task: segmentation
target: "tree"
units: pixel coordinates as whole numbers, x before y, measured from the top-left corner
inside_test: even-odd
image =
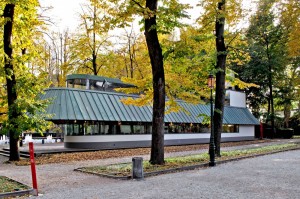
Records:
[[[47,102],[45,101],[37,99],[37,95],[40,93],[42,85],[46,85],[43,79],[39,79],[30,73],[29,66],[32,56],[36,56],[33,40],[34,36],[38,35],[36,27],[40,25],[40,24],[37,18],[36,8],[38,5],[37,1],[31,0],[33,1],[20,1],[17,3],[12,3],[8,1],[0,3],[0,7],[3,8],[3,18],[1,18],[1,27],[3,24],[3,55],[1,52],[4,67],[0,71],[1,77],[6,77],[6,96],[1,96],[0,102],[3,107],[7,107],[6,117],[2,118],[3,125],[1,130],[1,134],[9,134],[10,144],[10,161],[19,160],[19,155],[18,142],[21,132],[34,129],[40,132],[49,124],[43,119],[50,115],[45,115],[43,111]]]
[[[165,80],[163,62],[162,50],[159,43],[157,31],[156,27],[157,25],[156,20],[157,0],[146,0],[146,9],[149,9],[145,18],[145,35],[149,54],[151,62],[153,79],[153,89],[154,93],[153,100],[153,105],[152,128],[152,138],[151,153],[150,160],[151,164],[164,164],[164,122],[165,100]]]
[[[19,160],[20,156],[18,146],[18,137],[12,129],[18,128],[15,120],[20,114],[15,104],[17,99],[16,84],[16,78],[14,73],[13,58],[12,54],[13,52],[11,38],[12,40],[12,33],[14,17],[15,5],[13,4],[6,4],[4,9],[3,16],[7,21],[4,26],[3,42],[4,44],[4,53],[7,55],[4,60],[5,64],[4,68],[6,77],[7,94],[8,108],[8,120],[11,121],[12,128],[9,130],[10,144],[10,149],[11,151],[9,160],[13,161],[14,160]]]
[[[250,63],[259,70],[257,71],[261,77],[260,81],[262,82],[261,87],[265,93],[261,94],[268,100],[267,113],[267,122],[271,122],[271,135],[274,136],[275,121],[274,98],[274,90],[277,86],[279,81],[283,79],[284,70],[287,62],[286,55],[287,53],[285,45],[286,41],[285,37],[283,33],[283,28],[280,24],[276,25],[275,22],[275,17],[272,11],[272,7],[276,1],[267,1],[259,2],[258,7],[256,14],[252,17],[250,21],[250,25],[247,32],[247,36],[249,40],[249,45],[251,48],[251,59]]]
[[[288,127],[288,122],[293,108],[293,104],[297,99],[297,88],[299,85],[299,43],[296,38],[299,33],[300,5],[298,1],[273,1],[262,1],[258,2],[258,9],[250,19],[250,25],[247,30],[248,50],[250,57],[249,62],[241,66],[238,71],[242,79],[247,82],[251,81],[260,86],[246,90],[250,108],[254,113],[254,115],[258,118],[264,115],[262,113],[267,112],[265,120],[272,126],[272,132],[276,123],[274,119],[276,112],[282,111],[284,115],[283,123],[276,127]]]
[[[134,24],[132,24],[131,27],[127,27],[119,30],[123,32],[115,36],[116,40],[115,49],[107,53],[106,59],[108,60],[106,65],[100,71],[103,75],[110,77],[116,77],[132,83],[132,81],[139,81],[146,78],[150,74],[151,76],[151,69],[147,46],[145,38],[143,34],[135,30]],[[143,91],[142,87],[139,91],[135,91],[132,93],[139,93]],[[137,82],[134,83],[138,84]]]
[[[217,60],[215,68],[217,72],[216,75],[216,87],[215,104],[213,120],[214,126],[214,132],[216,151],[216,155],[220,157],[220,149],[221,135],[223,123],[223,117],[225,97],[225,80],[226,66],[227,48],[225,45],[224,37],[225,21],[225,8],[226,2],[227,1],[223,0],[219,2],[218,3],[218,13],[216,17],[215,27],[216,33],[216,42],[217,56]]]
[[[172,0],[162,1],[163,5],[158,6],[158,0],[148,0],[144,1],[136,0],[129,0],[122,3],[116,1],[112,1],[118,5],[117,11],[118,10],[119,21],[117,23],[121,24],[121,26],[126,26],[128,21],[132,21],[132,17],[140,14],[143,18],[145,34],[146,41],[152,69],[152,87],[149,93],[153,92],[153,107],[152,130],[152,139],[150,161],[151,164],[164,164],[164,133],[165,95],[165,81],[163,60],[163,56],[161,47],[158,36],[158,33],[168,33],[180,24],[179,19],[186,16],[183,11],[186,5],[178,3],[176,0]]]
[[[142,62],[138,60],[142,55],[142,54],[146,52],[146,43],[145,39],[142,38],[140,34],[135,33],[135,32],[132,25],[130,31],[124,29],[125,31],[125,42],[124,47],[120,49],[117,53],[122,56],[125,64],[126,77],[131,78],[131,79],[139,77],[142,78],[146,75],[142,73],[142,69],[140,65],[142,65]],[[144,61],[148,59],[144,57]],[[139,73],[136,76],[135,73]],[[147,61],[146,64],[149,64]],[[147,65],[146,66],[143,67],[147,67]]]
[[[280,23],[283,27],[284,36],[286,43],[287,53],[287,57],[288,61],[286,67],[285,74],[283,79],[279,85],[279,104],[283,106],[284,118],[284,127],[288,128],[291,115],[291,111],[293,108],[293,102],[298,102],[300,106],[299,94],[300,76],[299,68],[300,64],[300,42],[297,38],[300,33],[300,2],[296,0],[291,0],[287,1],[281,1],[278,6],[280,13],[279,19]]]
[[[112,18],[110,12],[110,7],[109,2],[101,0],[89,0],[89,4],[84,6],[80,14],[80,24],[79,29],[84,31],[78,33],[76,37],[76,42],[73,43],[73,57],[78,60],[79,65],[77,67],[77,71],[98,75],[101,68],[105,66],[107,63],[106,59],[109,51],[108,48],[111,43],[109,40],[110,36],[108,35],[108,31],[110,30]]]
[[[234,30],[241,17],[242,10],[241,9],[241,1],[237,0],[213,0],[209,1],[201,1],[200,4],[204,9],[204,14],[200,16],[199,21],[201,32],[206,34],[210,33],[215,32],[215,42],[216,50],[215,54],[216,58],[214,63],[211,65],[215,68],[210,71],[214,71],[216,75],[216,85],[215,104],[213,120],[214,126],[214,137],[216,149],[215,150],[217,156],[220,156],[220,146],[221,136],[223,121],[223,116],[225,97],[225,88],[226,66],[226,61],[229,51],[229,44],[236,37],[230,38],[229,33],[225,34],[225,19],[229,27]],[[225,41],[225,36],[228,40],[226,45]],[[224,9],[228,5],[229,10]]]
[[[40,50],[43,59],[37,62],[38,66],[40,72],[48,74],[48,79],[52,82],[52,86],[64,87],[65,85],[67,75],[75,71],[75,67],[77,63],[78,59],[73,56],[73,51],[72,46],[75,40],[74,34],[70,33],[68,29],[61,32],[52,32],[49,34],[47,34],[47,41],[45,41],[43,46]]]

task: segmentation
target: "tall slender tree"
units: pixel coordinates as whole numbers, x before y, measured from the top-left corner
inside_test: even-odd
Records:
[[[6,4],[4,9],[3,16],[7,21],[4,26],[3,42],[4,44],[4,53],[6,54],[4,62],[5,62],[5,66],[4,66],[6,78],[7,93],[8,111],[8,120],[11,121],[12,128],[9,129],[10,145],[10,149],[11,151],[9,159],[12,161],[20,159],[18,140],[19,140],[18,134],[15,134],[14,129],[18,129],[18,125],[16,119],[20,114],[16,106],[17,94],[16,82],[15,71],[13,63],[13,59],[12,38],[12,34],[14,18],[15,4]]]
[[[230,43],[237,38],[239,34],[234,32],[238,31],[237,25],[241,19],[242,14],[243,10],[241,8],[241,0],[210,0],[208,1],[200,0],[200,5],[204,11],[202,15],[200,16],[198,21],[200,25],[199,32],[204,35],[208,35],[214,32],[215,44],[216,49],[214,54],[215,56],[215,62],[211,62],[210,71],[216,74],[216,85],[215,104],[213,120],[214,124],[214,137],[216,149],[215,150],[217,156],[220,156],[220,147],[221,135],[223,123],[223,116],[225,97],[225,83],[227,59],[230,49]],[[226,26],[224,25],[226,20]],[[225,32],[225,27],[227,29]]]
[[[37,99],[37,95],[40,94],[43,85],[47,85],[43,78],[39,79],[31,73],[30,65],[32,58],[38,56],[35,46],[34,40],[38,34],[37,28],[40,24],[37,18],[37,10],[38,2],[34,0],[29,1],[22,1],[14,2],[10,1],[0,2],[0,7],[3,8],[3,14],[1,20],[1,26],[3,26],[3,45],[0,45],[3,64],[0,69],[0,81],[4,76],[6,80],[6,98],[3,96],[0,97],[0,105],[8,109],[4,118],[1,118],[2,127],[0,130],[0,134],[9,134],[10,144],[10,161],[20,160],[19,151],[19,136],[23,131],[34,130],[40,132],[44,130],[48,124],[43,118],[50,116],[43,113],[44,109],[46,105],[45,101]],[[40,74],[42,78],[44,74]]]
[[[157,9],[157,0],[146,0],[146,9],[149,9],[145,18],[145,35],[149,54],[151,62],[153,79],[153,105],[152,128],[152,140],[150,162],[153,164],[164,164],[164,125],[165,103],[165,81],[163,61],[162,50],[159,43],[157,31],[156,27],[157,25],[156,21]]]
[[[77,41],[73,45],[74,58],[79,56],[80,60],[77,67],[80,72],[84,71],[91,74],[98,75],[102,67],[105,66],[106,56],[101,55],[107,55],[108,49],[111,43],[109,40],[110,36],[107,34],[110,29],[112,18],[110,12],[110,6],[109,2],[101,0],[89,0],[87,5],[82,6],[82,10],[80,14],[80,21],[79,30],[83,30],[77,34]]]
[[[247,31],[247,35],[250,51],[251,59],[249,63],[251,72],[252,71],[259,74],[259,76],[252,73],[255,80],[260,77],[258,80],[261,88],[260,93],[262,90],[262,96],[267,99],[267,116],[266,120],[268,124],[269,122],[271,127],[271,132],[270,136],[274,137],[275,129],[275,119],[274,96],[274,88],[276,88],[277,83],[280,79],[287,78],[283,76],[286,63],[287,63],[286,38],[283,32],[283,28],[281,24],[275,24],[275,14],[272,10],[273,6],[275,5],[276,1],[272,0],[267,1],[262,1],[258,3],[258,9],[254,16],[250,20],[250,25]]]
[[[214,126],[214,132],[216,151],[216,155],[220,157],[220,149],[221,135],[223,123],[223,117],[225,97],[225,81],[226,67],[227,49],[224,38],[225,20],[225,12],[226,0],[223,0],[218,3],[217,10],[218,8],[215,24],[216,38],[217,60],[215,68],[217,72],[216,75],[216,86],[215,105],[213,118]]]
[[[144,32],[145,36],[152,69],[152,87],[150,91],[153,91],[153,106],[152,129],[152,139],[150,159],[150,164],[164,164],[164,126],[165,104],[165,81],[163,59],[162,49],[159,41],[158,34],[161,33],[168,33],[174,29],[174,27],[179,26],[182,24],[179,19],[187,16],[183,10],[188,6],[178,3],[178,0],[170,0],[162,1],[162,5],[158,7],[158,0],[129,0],[122,3],[118,1],[113,0],[114,3],[118,5],[118,14],[120,17],[118,23],[122,26],[126,26],[128,21],[132,21],[133,17],[139,15],[143,17],[144,27]]]

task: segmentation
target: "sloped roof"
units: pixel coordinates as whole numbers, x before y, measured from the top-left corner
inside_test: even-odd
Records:
[[[53,98],[53,103],[48,106],[47,113],[55,115],[50,120],[54,121],[63,120],[74,120],[97,121],[113,121],[136,122],[152,122],[152,106],[143,106],[125,105],[119,100],[128,97],[136,98],[139,96],[133,95],[128,95],[120,93],[86,90],[67,88],[52,88],[46,90],[44,95],[40,97],[44,99],[49,98]],[[210,115],[210,105],[194,104],[190,104],[182,101],[178,101],[179,105],[185,109],[186,111],[173,112],[165,115],[165,122],[182,123],[200,123],[203,121],[203,117],[199,117],[200,114]],[[260,123],[257,120],[250,112],[247,108],[233,107],[225,107],[223,124],[239,124],[256,125]]]

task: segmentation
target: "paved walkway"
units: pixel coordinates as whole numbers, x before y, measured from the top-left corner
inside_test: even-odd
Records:
[[[130,181],[115,180],[73,171],[73,169],[84,166],[95,165],[104,165],[119,162],[131,161],[131,157],[112,159],[86,161],[58,164],[38,165],[37,170],[39,190],[42,195],[38,198],[70,198],[74,199],[79,198],[119,199],[142,198],[153,199],[184,198],[188,199],[193,198],[272,198],[284,199],[282,198],[300,198],[300,150],[292,151],[242,160],[229,163],[206,169],[199,169],[177,173],[163,175],[147,178],[142,181],[128,180]],[[0,156],[0,175],[4,175],[28,185],[31,185],[31,175],[29,166],[16,166],[1,163],[6,159]],[[284,142],[299,141],[300,140],[278,140],[278,142]]]

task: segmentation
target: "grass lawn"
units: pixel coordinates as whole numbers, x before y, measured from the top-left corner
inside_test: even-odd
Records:
[[[143,161],[143,171],[147,173],[148,172],[153,172],[184,167],[190,166],[197,165],[209,162],[209,155],[206,153],[201,153],[203,154],[185,156],[179,157],[165,158],[165,165],[152,165],[147,161]],[[281,144],[251,149],[239,150],[230,151],[221,153],[221,157],[216,158],[216,161],[220,161],[225,160],[238,158],[248,156],[280,151],[289,149],[298,148],[300,147],[298,144],[290,143],[292,144]],[[92,173],[97,174],[103,174],[115,176],[131,176],[132,163],[122,163],[120,164],[116,164],[105,166],[100,166],[88,167],[80,168],[80,171]]]
[[[13,192],[17,191],[28,190],[29,188],[29,187],[20,183],[10,179],[4,176],[0,176],[0,194],[2,193]]]

